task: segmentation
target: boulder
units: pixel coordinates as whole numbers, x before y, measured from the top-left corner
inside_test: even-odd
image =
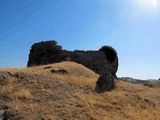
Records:
[[[114,77],[108,72],[106,72],[106,73],[100,76],[96,83],[96,89],[95,87],[96,92],[100,93],[112,90],[114,87],[115,86],[114,81]]]

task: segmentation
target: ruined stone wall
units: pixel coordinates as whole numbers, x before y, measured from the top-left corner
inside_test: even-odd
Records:
[[[81,64],[85,66],[99,74],[103,74],[107,72],[109,72],[114,76],[116,76],[116,74],[118,67],[118,57],[116,52],[112,47],[106,46],[102,47],[100,50],[96,51],[78,51],[80,50],[72,51],[62,50],[62,47],[56,44],[58,43],[54,41],[48,41],[44,42],[41,42],[33,44],[30,51],[29,58],[27,66],[29,67],[31,66],[35,66],[48,64],[55,63],[65,61],[73,61]]]

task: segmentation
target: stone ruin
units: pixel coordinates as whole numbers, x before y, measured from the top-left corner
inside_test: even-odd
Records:
[[[98,92],[103,92],[112,90],[114,87],[114,80],[116,77],[116,73],[118,69],[118,59],[117,52],[112,47],[108,46],[103,46],[98,50],[88,50],[90,51],[77,50],[73,51],[63,50],[61,46],[56,44],[58,43],[57,42],[53,40],[54,41],[49,41],[41,42],[33,44],[30,51],[29,58],[28,62],[27,67],[42,65],[50,64],[65,61],[73,61],[83,65],[90,69],[94,71],[95,73],[100,74],[100,76],[96,83],[96,88],[94,89]],[[52,72],[56,72],[58,71],[54,71]]]
[[[65,61],[73,61],[83,65],[97,73],[102,75],[103,74],[107,72],[110,72],[115,78],[118,67],[118,58],[117,53],[112,47],[108,46],[104,46],[100,49],[96,51],[97,50],[92,50],[87,51],[79,50],[71,51],[63,50],[61,46],[56,44],[58,43],[57,42],[53,40],[54,41],[49,41],[41,42],[33,44],[30,51],[29,58],[28,62],[27,67],[50,64]]]

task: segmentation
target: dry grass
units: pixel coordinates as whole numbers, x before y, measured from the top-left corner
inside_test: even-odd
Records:
[[[94,90],[96,80],[98,79],[98,75],[81,65],[71,62],[61,62],[63,63],[54,64],[43,66],[24,69],[1,69],[0,71],[8,71],[13,76],[12,80],[7,80],[4,86],[0,86],[0,109],[7,105],[8,107],[7,111],[9,111],[13,114],[12,119],[15,120],[19,119],[30,120],[159,120],[160,110],[160,89],[158,88],[150,87],[142,85],[134,84],[122,81],[116,81],[116,88],[112,91],[101,94],[97,94]],[[66,70],[69,73],[67,74],[52,73],[49,71],[53,69],[57,70],[62,69]]]
[[[25,89],[21,89],[21,90],[16,92],[15,94],[16,98],[21,99],[31,99],[32,97],[32,95],[30,91]]]

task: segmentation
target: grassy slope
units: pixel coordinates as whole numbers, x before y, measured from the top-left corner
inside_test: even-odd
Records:
[[[98,79],[98,75],[81,65],[74,63],[68,62],[61,63],[43,66],[21,69],[0,69],[0,71],[8,71],[13,77],[9,79],[5,80],[4,84],[0,88],[0,109],[4,109],[10,113],[13,114],[12,119],[42,120],[101,120],[159,120],[160,110],[160,88],[151,88],[146,86],[135,84],[130,83],[122,81],[116,81],[116,88],[112,91],[101,94],[97,94],[94,90],[96,80]],[[49,71],[53,69],[63,69],[67,70],[69,74],[53,73]]]

